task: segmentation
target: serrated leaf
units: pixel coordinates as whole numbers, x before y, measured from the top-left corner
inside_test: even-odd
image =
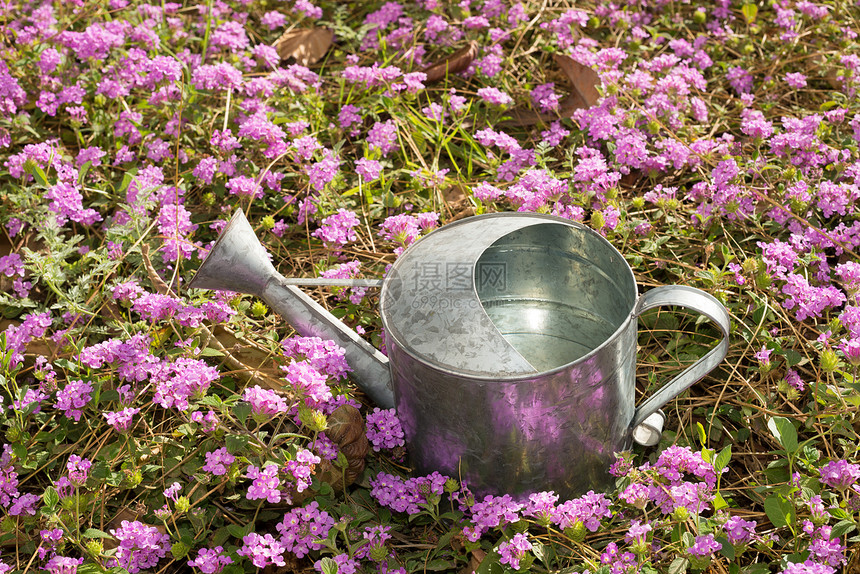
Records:
[[[724,556],[729,560],[734,560],[735,556],[734,547],[729,543],[728,539],[724,536],[719,536],[714,539],[722,545],[720,553]]]
[[[798,447],[798,441],[797,432],[790,420],[784,417],[772,417],[767,424],[768,428],[783,448],[790,454],[796,452]]]
[[[792,503],[777,495],[773,495],[764,500],[764,507],[766,515],[773,525],[778,528],[787,526],[793,522],[793,518],[794,508]]]
[[[323,557],[320,562],[320,568],[323,574],[338,574],[338,564],[334,560],[329,557]]]
[[[832,527],[830,535],[830,539],[832,540],[840,538],[856,529],[855,524],[849,520],[842,520]]]
[[[713,464],[715,471],[718,473],[728,466],[728,464],[731,458],[731,445],[727,445],[716,457]]]
[[[59,498],[58,494],[56,490],[53,486],[47,486],[42,496],[45,506],[52,510],[54,509],[59,502]]]
[[[234,417],[236,418],[238,422],[244,424],[251,412],[251,407],[250,403],[244,401],[240,401],[235,404],[232,408],[232,412]]]
[[[243,451],[247,447],[249,440],[247,437],[238,435],[225,435],[225,444],[228,451],[232,454],[236,454]]]
[[[226,526],[227,532],[233,537],[241,540],[246,534],[243,527],[239,525],[235,524],[231,524]]]
[[[103,538],[112,539],[113,537],[109,534],[105,532],[98,529],[92,528],[88,528],[82,533],[82,537],[87,538]]]
[[[685,558],[679,557],[673,560],[668,569],[668,574],[685,574],[689,566],[689,560]]]

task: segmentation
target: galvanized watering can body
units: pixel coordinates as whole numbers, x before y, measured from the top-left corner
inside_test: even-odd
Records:
[[[506,213],[473,217],[439,228],[404,251],[384,280],[380,297],[380,312],[385,328],[388,362],[343,325],[272,270],[237,271],[251,248],[241,248],[233,259],[219,255],[217,243],[192,283],[204,287],[258,293],[302,334],[332,338],[347,348],[347,359],[358,373],[357,382],[382,406],[394,405],[405,431],[410,459],[419,474],[435,471],[466,481],[476,495],[509,493],[519,498],[536,491],[553,490],[565,498],[611,486],[608,470],[615,453],[631,446],[634,429],[659,408],[719,364],[727,353],[729,321],[725,308],[712,296],[691,287],[662,286],[639,296],[631,268],[607,240],[580,223],[540,214]],[[637,317],[643,310],[662,305],[679,305],[698,311],[714,321],[724,337],[717,346],[636,408],[635,403]],[[225,286],[212,279],[223,272],[206,266],[210,260],[230,260],[231,286]],[[247,274],[257,277],[253,289],[240,276]]]

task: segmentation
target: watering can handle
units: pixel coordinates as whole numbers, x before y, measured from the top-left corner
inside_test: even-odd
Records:
[[[727,355],[730,318],[727,310],[716,298],[701,290],[686,286],[669,285],[655,288],[643,294],[639,300],[634,311],[634,316],[638,317],[643,311],[662,306],[681,306],[698,312],[704,315],[717,325],[723,335],[719,344],[661,388],[636,409],[631,425],[634,429],[648,417],[719,365]]]

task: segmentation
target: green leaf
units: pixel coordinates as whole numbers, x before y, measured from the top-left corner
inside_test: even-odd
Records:
[[[320,566],[323,574],[338,574],[338,566],[336,562],[329,557],[323,557],[320,562],[321,562]]]
[[[231,524],[226,526],[227,532],[233,537],[241,540],[246,534],[243,527],[236,524]]]
[[[830,534],[830,539],[833,540],[839,538],[851,532],[856,529],[855,524],[849,520],[843,520],[834,525]]]
[[[721,493],[717,492],[714,498],[714,509],[716,512],[729,506],[723,497]]]
[[[714,461],[714,470],[718,473],[727,467],[729,462],[731,458],[731,445],[727,445],[716,457]]]
[[[735,556],[734,547],[729,543],[728,539],[724,536],[719,536],[714,539],[722,545],[720,553],[724,556],[730,561],[734,560]]]
[[[104,539],[105,538],[112,539],[113,537],[109,534],[103,531],[93,528],[88,528],[82,533],[82,537],[87,538],[100,538]]]
[[[496,552],[494,551],[487,554],[475,572],[475,574],[501,574],[504,570],[502,566],[499,562],[501,556]]]
[[[690,564],[688,559],[680,557],[673,560],[668,569],[668,574],[685,574]]]
[[[704,448],[707,442],[707,436],[704,428],[700,421],[696,423],[696,428],[700,442],[701,446]]]
[[[236,403],[232,408],[233,415],[239,423],[244,424],[251,412],[251,404],[244,401],[239,401],[241,402]]]
[[[228,451],[232,454],[236,454],[242,452],[247,447],[249,440],[247,436],[233,435],[225,435],[225,444]]]
[[[200,356],[209,357],[221,357],[225,354],[211,347],[205,347],[200,351]]]
[[[53,510],[59,502],[59,498],[58,494],[56,490],[53,486],[47,486],[42,496],[45,506],[52,510]]]
[[[798,450],[798,441],[797,432],[790,420],[784,417],[772,417],[766,424],[779,443],[790,455]]]
[[[758,12],[758,8],[756,4],[745,4],[742,8],[742,13],[744,17],[747,24],[751,24],[755,21]]]
[[[767,516],[773,525],[778,528],[787,526],[794,522],[794,508],[792,503],[786,500],[781,496],[777,495],[773,495],[764,500],[764,508]]]

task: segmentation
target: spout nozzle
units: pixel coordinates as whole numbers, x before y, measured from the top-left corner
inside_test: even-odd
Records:
[[[269,279],[278,275],[269,258],[268,254],[257,238],[242,210],[238,208],[212,247],[197,272],[187,286],[193,288],[231,291],[261,296]]]
[[[346,361],[353,370],[353,379],[362,390],[382,408],[393,408],[394,399],[390,384],[390,373],[387,358],[298,288],[278,273],[270,261],[268,253],[259,241],[241,209],[237,209],[188,286],[192,288],[223,290],[252,294],[262,299],[279,314],[302,336],[333,340],[344,348]],[[379,284],[375,281],[367,281],[372,287]]]

